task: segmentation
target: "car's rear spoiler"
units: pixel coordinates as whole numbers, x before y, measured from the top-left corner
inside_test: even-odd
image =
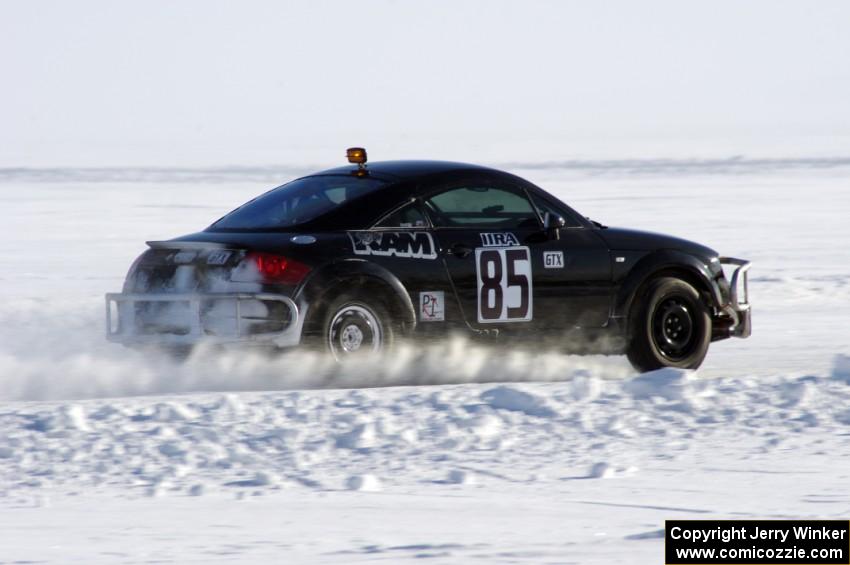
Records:
[[[186,241],[172,240],[168,241],[147,241],[146,244],[153,249],[188,249],[192,250],[209,249],[239,249],[231,245],[215,242]]]

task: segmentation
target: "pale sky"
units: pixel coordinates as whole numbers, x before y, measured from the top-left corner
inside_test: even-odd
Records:
[[[813,1],[437,2],[368,1],[324,2],[243,1],[44,2],[0,0],[0,166],[219,166],[334,161],[348,145],[365,144],[373,159],[406,157],[496,161],[616,157],[811,156],[847,156],[850,149],[850,2]]]

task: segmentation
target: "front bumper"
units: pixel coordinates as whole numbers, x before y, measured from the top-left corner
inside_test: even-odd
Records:
[[[109,341],[131,345],[154,344],[176,344],[259,342],[268,343],[282,347],[297,345],[300,341],[303,318],[297,304],[287,296],[270,293],[240,293],[152,294],[112,293],[106,295],[106,334]]]
[[[724,337],[748,338],[752,333],[751,310],[748,294],[748,272],[751,266],[751,262],[740,259],[728,257],[719,257],[721,266],[728,266],[731,270],[731,275],[729,279],[729,301],[720,309],[729,322],[722,327],[723,332],[729,332]]]

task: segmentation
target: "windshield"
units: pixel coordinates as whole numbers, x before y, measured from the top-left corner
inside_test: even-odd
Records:
[[[212,228],[236,229],[284,228],[308,222],[343,204],[351,201],[375,190],[386,183],[370,177],[359,177],[351,175],[328,175],[307,177],[293,181],[270,191],[256,198],[225,216],[214,224]]]

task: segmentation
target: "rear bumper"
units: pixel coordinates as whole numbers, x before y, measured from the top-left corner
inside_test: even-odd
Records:
[[[262,342],[284,347],[296,345],[300,342],[303,319],[298,305],[290,298],[281,294],[264,293],[133,294],[129,293],[112,293],[106,295],[106,336],[109,341],[128,345]]]
[[[751,262],[740,259],[728,257],[719,257],[720,265],[731,267],[731,276],[729,280],[729,300],[721,309],[724,323],[718,328],[722,335],[718,338],[729,337],[747,338],[752,334],[751,310],[748,293],[748,272],[751,266]]]

